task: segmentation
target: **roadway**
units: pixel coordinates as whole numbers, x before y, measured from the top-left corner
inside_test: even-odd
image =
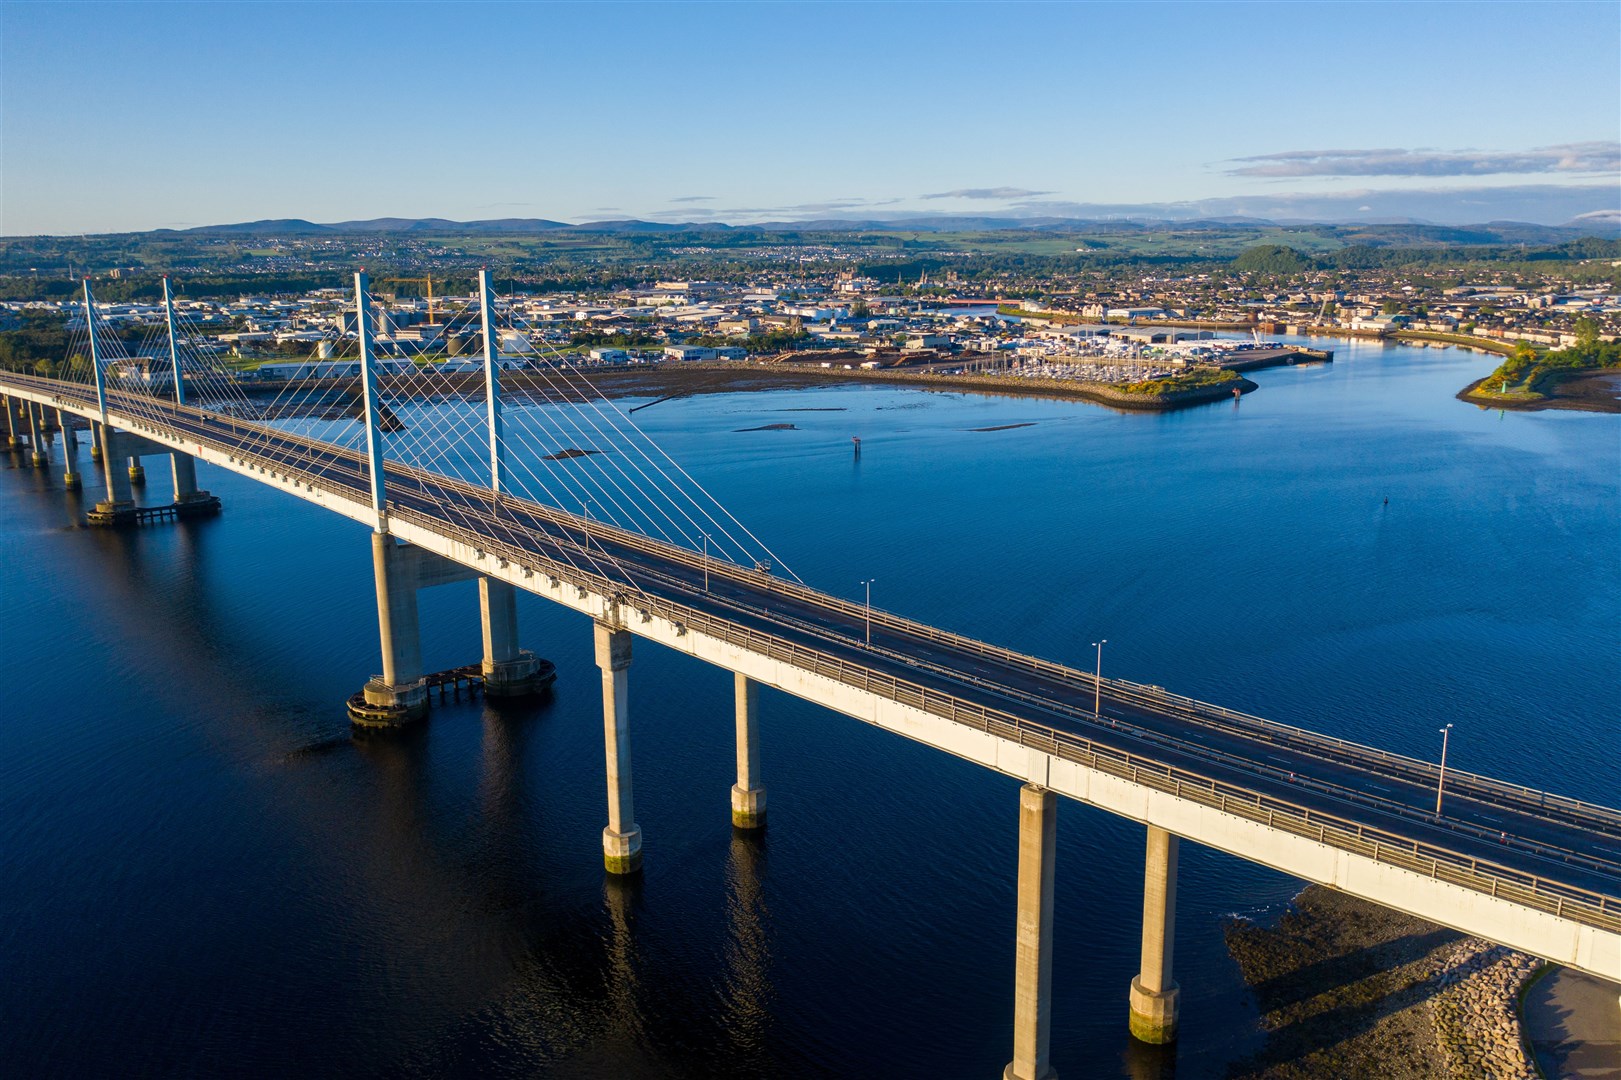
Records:
[[[1443,814],[1433,814],[1437,779],[1432,765],[1115,680],[1103,680],[1100,713],[1093,713],[1094,685],[1091,675],[967,639],[881,612],[873,612],[869,645],[866,612],[861,605],[545,506],[392,462],[385,481],[391,505],[438,521],[454,532],[474,534],[622,583],[630,589],[991,709],[1000,710],[1118,751],[1448,852],[1516,876],[1611,898],[1621,897],[1621,813],[1449,770]],[[356,452],[245,422],[130,395],[115,395],[123,409],[203,443],[310,478],[364,506],[370,503],[364,459]],[[78,398],[84,411],[95,413],[94,395],[83,387],[29,379]]]

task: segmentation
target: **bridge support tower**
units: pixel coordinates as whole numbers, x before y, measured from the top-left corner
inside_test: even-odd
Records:
[[[547,683],[546,665],[532,653],[518,647],[518,628],[515,587],[503,580],[479,577],[479,588],[484,651],[482,665],[485,692],[488,697],[518,697],[539,693]]]
[[[1052,941],[1054,902],[1054,871],[1058,801],[1056,792],[1028,783],[1021,788],[1017,888],[1015,1002],[1013,1059],[1004,1071],[1004,1080],[1056,1080],[1057,1074],[1049,1062],[1051,1003]]]
[[[738,829],[754,829],[764,827],[766,818],[766,789],[760,780],[761,768],[757,720],[758,684],[739,672],[735,677],[737,783],[731,789],[732,824]]]
[[[598,622],[594,626],[596,660],[602,675],[608,809],[608,823],[603,833],[604,863],[610,873],[625,875],[637,873],[642,865],[642,833],[634,818],[634,808],[628,706],[628,671],[632,657],[632,638],[629,631]]]
[[[1130,984],[1130,1032],[1138,1039],[1149,1044],[1169,1044],[1177,1037],[1180,989],[1172,977],[1179,843],[1179,836],[1149,825],[1147,833],[1141,972]]]

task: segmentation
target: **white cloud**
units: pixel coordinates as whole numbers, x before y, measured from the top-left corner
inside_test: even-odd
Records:
[[[1584,175],[1621,173],[1621,141],[1591,141],[1534,148],[1522,151],[1436,150],[1427,149],[1301,150],[1233,159],[1237,167],[1226,170],[1229,175],[1262,178],[1377,176],[1475,176],[1509,174],[1567,174]]]

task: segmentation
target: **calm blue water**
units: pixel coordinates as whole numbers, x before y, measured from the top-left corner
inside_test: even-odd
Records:
[[[203,465],[199,477],[228,507],[218,520],[111,535],[71,527],[97,489],[70,496],[32,470],[0,469],[0,958],[0,1060],[11,1075],[997,1076],[1010,1055],[1016,783],[770,691],[761,700],[771,825],[763,841],[735,838],[727,817],[733,755],[730,675],[639,642],[631,679],[637,813],[647,841],[643,881],[605,882],[599,854],[604,808],[599,691],[587,620],[525,597],[524,640],[560,666],[555,699],[526,707],[447,706],[407,738],[351,742],[342,700],[379,666],[367,531],[320,510]],[[1100,634],[1108,672],[1406,752],[1434,755],[1437,726],[1453,721],[1456,765],[1615,804],[1621,785],[1616,699],[1621,680],[1621,428],[1615,415],[1485,413],[1451,396],[1493,361],[1461,352],[1338,342],[1333,366],[1264,371],[1243,403],[1144,417],[1078,404],[857,388],[701,397],[663,403],[636,418],[809,583],[854,597],[874,577],[876,604],[1086,668]],[[1137,965],[1142,829],[1067,802],[1060,812],[1053,1062],[1068,1077],[1154,1074],[1127,1056],[1126,989]],[[1275,909],[1299,884],[1211,851],[1184,849],[1177,954],[1185,1008],[1178,1077],[1210,1075],[1248,1044],[1253,1011],[1219,938],[1223,916]],[[434,669],[477,659],[477,592],[467,583],[422,593],[425,661]],[[737,432],[784,421],[798,430]]]

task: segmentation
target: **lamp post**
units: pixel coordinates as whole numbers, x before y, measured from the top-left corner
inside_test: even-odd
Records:
[[[1449,723],[1439,731],[1443,736],[1443,741],[1438,779],[1435,814],[1438,818],[1441,814],[1449,734],[1454,724]]]
[[[866,589],[865,612],[865,641],[869,648],[871,643],[871,587],[876,579],[867,579],[862,582]]]
[[[591,502],[590,496],[582,496],[583,512],[583,516],[585,523],[585,546],[588,551],[591,547],[591,534],[589,530]]]
[[[1095,690],[1094,713],[1101,717],[1100,705],[1101,701],[1101,658],[1102,646],[1107,643],[1107,639],[1101,639],[1097,642],[1092,643],[1097,650],[1097,655],[1094,680]]]
[[[709,553],[708,548],[711,537],[705,532],[702,537],[704,542],[703,557],[704,592],[709,592]]]

